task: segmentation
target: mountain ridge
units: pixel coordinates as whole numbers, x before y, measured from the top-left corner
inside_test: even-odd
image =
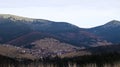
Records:
[[[43,19],[38,19],[26,17],[16,15],[10,14],[0,14],[0,18],[7,18],[5,19],[10,18],[11,18],[15,20],[16,17],[16,20],[26,20],[27,22],[27,18],[29,20],[41,22],[56,22],[54,21]],[[119,23],[120,21],[116,20],[112,20],[110,21],[105,24],[102,24],[105,25],[119,25]],[[67,22],[58,22],[61,23],[69,23]],[[100,25],[96,27],[103,26],[102,25]],[[94,28],[95,28],[95,27],[91,27]],[[89,29],[91,28],[86,28]],[[71,25],[73,25],[72,23]],[[80,26],[79,28],[81,28]],[[76,26],[76,25],[75,24],[75,26]]]
[[[21,33],[22,31],[25,31],[27,34],[28,32],[32,32],[32,31],[39,31],[39,32],[50,33],[51,34],[52,33],[53,35],[57,35],[57,36],[63,36],[64,33],[66,32],[73,33],[74,32],[75,34],[74,34],[75,37],[76,33],[79,33],[80,32],[81,35],[85,35],[86,36],[85,34],[88,34],[88,36],[87,37],[89,37],[89,34],[91,39],[91,36],[96,36],[97,38],[101,38],[102,37],[95,33],[95,32],[99,33],[98,31],[99,31],[99,29],[105,29],[105,30],[111,29],[111,26],[112,28],[117,26],[119,27],[119,21],[116,20],[113,20],[105,24],[97,27],[89,28],[89,29],[87,29],[87,31],[86,30],[84,30],[84,28],[77,27],[77,26],[66,22],[54,22],[54,21],[44,20],[44,19],[33,19],[33,18],[26,18],[26,17],[21,17],[21,16],[11,15],[11,14],[0,14],[0,23],[1,23],[1,30],[3,28],[3,29],[7,29],[7,31],[12,31],[8,29],[13,29],[14,30],[15,29],[16,30],[19,27],[20,28],[19,30],[21,30]],[[33,21],[27,21],[27,19],[33,20]],[[9,19],[9,17],[15,20],[14,20]],[[92,30],[97,29],[98,30],[92,31]],[[10,34],[12,37],[14,34]],[[2,37],[0,37],[0,40],[2,40]],[[0,32],[4,32],[4,31],[0,31]],[[9,24],[9,22],[12,22]],[[16,23],[13,23],[13,22],[16,22]],[[108,28],[105,28],[105,27],[108,27]],[[18,32],[18,35],[20,32]],[[15,33],[15,36],[17,33]],[[1,36],[4,36],[4,35],[1,35]],[[1,17],[3,17],[2,19]],[[25,22],[24,20],[26,20]],[[9,25],[7,25],[8,23]],[[22,26],[24,27],[22,28]],[[26,31],[24,29],[26,29]],[[100,30],[101,32],[102,30]],[[26,31],[28,31],[27,33]],[[77,36],[79,36],[78,34]],[[9,32],[6,32],[9,33]],[[64,33],[61,32],[64,32]],[[3,18],[5,18],[3,19]],[[23,18],[21,19],[21,18]],[[18,20],[20,20],[18,21]],[[4,22],[6,22],[4,23]],[[29,23],[29,22],[31,22]],[[7,28],[7,27],[9,27]],[[25,28],[23,29],[23,28]],[[98,29],[98,28],[100,28]],[[82,31],[84,31],[82,32]],[[87,32],[85,33],[85,32]],[[4,26],[5,25],[5,26]],[[16,28],[16,29],[15,28]],[[17,30],[18,31],[18,30]],[[89,30],[89,31],[88,31]],[[91,31],[90,30],[91,30]],[[92,31],[92,32],[91,32]],[[83,34],[82,34],[83,33]],[[95,35],[94,35],[95,34]],[[66,37],[66,36],[65,36]]]
[[[31,19],[17,16],[11,15],[5,15],[3,14],[2,18],[0,15],[0,41],[1,45],[0,46],[1,50],[0,51],[0,55],[3,55],[11,57],[16,57],[16,59],[18,54],[18,58],[30,58],[28,57],[36,58],[40,57],[39,58],[55,56],[70,56],[68,55],[76,56],[91,55],[92,51],[96,50],[97,48],[101,48],[97,50],[101,52],[100,49],[104,49],[103,52],[106,51],[105,47],[110,47],[106,50],[108,51],[108,49],[114,49],[110,51],[110,52],[114,51],[115,48],[117,48],[116,52],[119,49],[116,47],[120,45],[114,45],[112,44],[120,43],[120,34],[119,36],[120,28],[119,21],[114,20],[107,23],[103,25],[96,27],[87,29],[81,28],[75,25],[65,22],[58,22],[41,19]],[[10,54],[9,51],[7,49],[11,50]],[[114,46],[113,48],[111,47]],[[1,49],[4,48],[3,50]],[[95,53],[97,53],[96,51]]]
[[[90,46],[87,44],[94,44],[96,43],[97,45],[97,42],[105,42],[104,40],[100,40],[97,36],[94,35],[89,33],[89,32],[83,30],[83,29],[76,26],[72,24],[64,22],[57,22],[45,20],[43,21],[30,21],[30,24],[29,21],[24,21],[20,19],[19,21],[17,20],[15,21],[8,18],[9,17],[13,18],[17,16],[12,15],[5,15],[5,17],[7,16],[7,18],[2,19],[4,18],[0,18],[0,31],[1,43],[15,44],[16,45],[20,43],[18,41],[20,40],[17,38],[21,37],[23,38],[23,42],[25,38],[26,39],[25,42],[27,39],[27,38],[32,37],[33,37],[33,40],[28,41],[26,44],[30,44],[28,43],[32,41],[34,41],[34,38],[37,39],[41,39],[41,35],[42,37],[43,35],[44,34],[39,34],[40,38],[34,37],[35,36],[34,34],[29,34],[33,32],[38,32],[46,34],[43,36],[47,37],[52,37],[60,40],[61,41],[65,41],[63,42],[69,43],[76,46]],[[32,35],[26,38],[25,36],[24,38],[24,35],[28,36],[26,35],[30,35],[28,34]],[[25,19],[27,18],[21,17]],[[12,43],[10,42],[11,40],[12,42]],[[17,19],[19,19],[18,17]],[[24,41],[23,43],[24,45]],[[16,43],[17,42],[19,43]]]

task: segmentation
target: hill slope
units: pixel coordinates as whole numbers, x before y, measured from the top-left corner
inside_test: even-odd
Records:
[[[115,20],[111,21],[101,26],[95,27],[87,30],[90,32],[100,37],[101,37],[101,38],[113,43],[120,43],[120,21]]]
[[[16,45],[17,46],[29,44],[33,42],[34,41],[47,37],[54,38],[66,43],[73,44],[71,45],[82,47],[88,47],[92,45],[101,45],[101,43],[107,45],[108,43],[104,40],[99,39],[99,37],[88,32],[84,30],[83,29],[71,24],[64,22],[57,22],[46,20],[40,19],[36,19],[26,18],[12,15],[8,15],[4,14],[6,15],[2,14],[4,15],[0,15],[0,43],[4,43]]]

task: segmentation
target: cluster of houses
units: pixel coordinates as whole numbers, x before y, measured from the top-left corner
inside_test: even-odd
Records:
[[[19,52],[23,54],[28,53],[33,55],[39,58],[51,57],[60,56],[63,54],[73,52],[78,50],[74,48],[73,50],[67,50],[69,49],[64,50],[60,50],[52,51],[45,49],[23,49],[19,51]]]
[[[43,48],[33,49],[22,48],[14,46],[8,45],[4,45],[7,47],[13,47],[17,49],[19,53],[24,54],[30,54],[39,58],[52,57],[60,56],[67,53],[78,51],[80,49],[75,48],[69,49],[57,49],[51,50],[47,48]]]

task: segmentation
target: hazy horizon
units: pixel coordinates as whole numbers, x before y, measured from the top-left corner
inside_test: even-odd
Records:
[[[101,1],[95,0],[71,0],[67,1],[63,0],[43,0],[45,1],[39,0],[16,0],[8,1],[10,0],[5,0],[0,2],[0,14],[11,14],[26,17],[32,18],[45,19],[49,20],[56,21],[68,22],[83,28],[88,28],[97,26],[102,25],[112,20],[120,20],[120,4],[120,0],[99,0]]]

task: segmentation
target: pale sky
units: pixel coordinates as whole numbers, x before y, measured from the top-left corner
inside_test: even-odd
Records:
[[[12,14],[27,17],[34,18],[45,19],[55,21],[60,21],[67,22],[71,23],[80,27],[87,28],[93,27],[107,23],[108,21],[115,20],[120,20],[120,0],[0,0],[0,14]]]

